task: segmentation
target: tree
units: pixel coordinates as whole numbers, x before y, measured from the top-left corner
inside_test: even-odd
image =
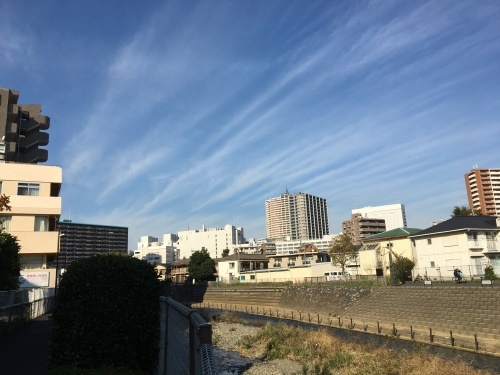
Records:
[[[452,217],[461,216],[481,215],[481,210],[473,209],[470,208],[465,206],[455,206],[452,212]]]
[[[19,279],[20,275],[21,267],[19,251],[20,251],[20,246],[17,240],[17,237],[5,232],[0,227],[0,290],[4,291],[13,290],[18,290],[20,283]]]
[[[396,256],[396,260],[392,264],[392,271],[397,281],[399,281],[404,284],[407,281],[411,281],[412,278],[411,273],[415,265],[413,261],[403,256]]]
[[[11,211],[11,206],[9,205],[10,201],[10,197],[5,195],[6,194],[1,194],[0,197],[0,211],[5,211],[3,210],[10,211]]]
[[[196,280],[206,281],[209,280],[214,280],[215,266],[215,262],[211,258],[208,250],[203,247],[200,251],[195,251],[191,256],[190,261],[188,265],[188,272],[190,277]]]
[[[330,254],[332,264],[335,265],[340,266],[343,273],[347,264],[348,263],[356,259],[357,255],[357,252],[350,236],[346,234],[340,234],[333,239],[329,247],[329,256]]]
[[[3,231],[0,221],[0,290],[16,290],[19,288],[20,282],[19,278],[21,269],[20,257],[19,253],[20,247],[16,237]],[[4,194],[0,194],[0,211],[11,211],[10,201],[10,197]]]
[[[230,250],[227,248],[225,249],[224,249],[222,253],[222,257],[227,257],[229,254]]]

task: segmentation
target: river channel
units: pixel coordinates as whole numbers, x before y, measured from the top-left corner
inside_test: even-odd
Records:
[[[417,344],[413,341],[394,338],[352,330],[320,325],[273,317],[256,315],[240,312],[232,311],[231,314],[236,316],[249,324],[256,325],[264,325],[267,323],[275,324],[282,323],[296,327],[312,330],[325,330],[331,334],[348,342],[354,342],[368,346],[385,346],[394,350],[405,350],[409,352],[425,350],[427,353],[444,358],[451,358],[458,359],[465,362],[474,368],[479,369],[493,371],[500,374],[500,357],[481,353],[472,352],[419,342]],[[214,316],[224,314],[225,310],[205,308],[207,309],[197,309],[207,316]]]

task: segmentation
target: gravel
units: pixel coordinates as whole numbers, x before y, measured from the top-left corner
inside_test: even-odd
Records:
[[[242,357],[239,352],[240,350],[238,343],[245,336],[253,336],[259,331],[259,327],[237,323],[212,322],[213,338],[213,349],[214,359],[220,375],[238,374],[253,375],[288,375],[301,373],[303,367],[296,362],[287,359],[266,361],[264,357],[263,348],[258,348],[254,351],[250,353],[246,353],[249,357]]]

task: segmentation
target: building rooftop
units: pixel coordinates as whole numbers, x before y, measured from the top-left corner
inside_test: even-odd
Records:
[[[241,253],[237,254],[232,254],[225,257],[215,259],[216,262],[227,261],[237,261],[235,260],[244,261],[266,261],[268,260],[265,255],[259,254],[250,254]]]
[[[450,219],[430,227],[419,232],[411,237],[417,237],[431,234],[455,231],[467,230],[468,229],[472,230],[489,229],[500,229],[497,223],[497,217],[493,216],[455,216]]]
[[[402,237],[416,234],[422,231],[422,229],[417,228],[413,228],[399,227],[401,228],[396,228],[391,230],[380,233],[364,238],[363,241],[379,240],[382,239],[398,237]]]

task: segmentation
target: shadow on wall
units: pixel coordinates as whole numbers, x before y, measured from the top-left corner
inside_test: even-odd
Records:
[[[198,303],[202,303],[206,292],[208,287],[208,283],[200,283],[194,284],[188,283],[180,284],[166,283],[164,286],[162,296],[170,297],[176,301],[183,304],[187,306]]]

